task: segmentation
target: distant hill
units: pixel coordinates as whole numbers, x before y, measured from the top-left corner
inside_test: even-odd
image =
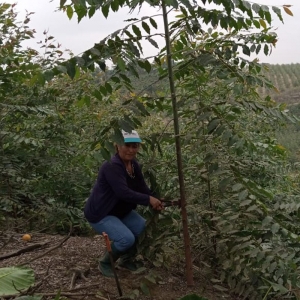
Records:
[[[270,94],[276,102],[290,104],[300,104],[300,63],[295,64],[278,64],[274,65],[270,64],[263,64],[263,69],[262,74],[270,81],[274,84],[278,91],[273,90],[269,90],[265,88],[259,88],[258,91],[262,96]],[[139,79],[129,74],[128,75],[132,82],[136,95],[142,95],[147,94],[153,96],[157,96],[165,94],[169,94],[169,85],[167,75],[163,80],[159,80],[160,75],[154,68],[149,74],[145,70],[138,68]],[[112,75],[112,71],[110,69],[106,74],[108,77]]]
[[[281,103],[283,102],[287,104],[295,104],[300,103],[300,63],[296,64],[278,64],[274,65],[268,64],[264,64],[263,73],[276,87],[278,91],[272,90],[271,91],[264,88],[259,89],[259,92],[265,95],[270,94],[275,101]],[[151,71],[149,74],[142,70],[139,70],[140,79],[133,78],[133,83],[135,87],[137,92],[142,92],[142,94],[146,93],[150,95],[158,94],[156,92],[168,92],[169,89],[167,76],[163,81],[158,81],[159,77],[158,73],[155,71]]]
[[[275,85],[279,92],[274,92],[276,91],[271,92],[271,96],[273,97],[275,101],[282,103],[283,102],[289,104],[295,104],[300,103],[300,64],[299,64],[265,65],[265,69],[263,74]],[[264,94],[268,92],[264,89],[259,90]]]

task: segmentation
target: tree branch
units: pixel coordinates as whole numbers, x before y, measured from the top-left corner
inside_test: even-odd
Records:
[[[58,248],[65,242],[70,238],[72,231],[72,229],[71,229],[68,235],[69,236],[67,236],[61,240],[59,244],[53,247],[52,247],[43,253],[39,255],[36,257],[35,257],[28,261],[21,264],[19,265],[21,266],[31,263],[31,262],[40,258],[44,256],[50,252]]]
[[[33,250],[44,246],[48,244],[50,242],[46,242],[44,243],[39,243],[33,244],[25,248],[5,254],[1,256],[0,255],[0,260],[3,260],[12,257],[20,255],[20,254],[28,252]]]

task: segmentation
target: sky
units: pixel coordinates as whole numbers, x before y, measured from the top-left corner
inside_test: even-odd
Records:
[[[111,33],[129,24],[123,20],[135,17],[140,18],[145,15],[155,15],[160,13],[157,10],[149,7],[145,7],[137,14],[129,14],[127,9],[125,8],[116,13],[110,13],[107,19],[99,12],[94,15],[91,19],[84,17],[78,25],[76,14],[69,20],[66,14],[57,10],[60,0],[1,0],[1,2],[12,3],[17,3],[16,7],[20,17],[24,16],[26,10],[34,13],[30,18],[29,27],[36,29],[35,39],[29,41],[28,46],[38,49],[39,45],[36,43],[44,38],[43,31],[48,29],[48,34],[54,36],[56,41],[62,44],[62,49],[70,49],[76,56],[90,48]],[[300,63],[300,0],[253,0],[252,2],[269,5],[271,1],[273,5],[278,6],[286,4],[293,5],[289,8],[293,13],[293,17],[283,13],[284,25],[275,17],[274,27],[278,36],[278,42],[270,56],[259,55],[260,62],[275,64],[281,64]],[[146,57],[155,54],[154,49],[147,43],[144,54]],[[156,18],[160,31],[163,32],[163,27],[162,18]],[[164,42],[157,40],[161,44]]]

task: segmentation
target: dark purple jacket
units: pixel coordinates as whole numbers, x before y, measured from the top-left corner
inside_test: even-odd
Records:
[[[136,160],[132,161],[134,168],[135,177],[133,180],[128,174],[124,164],[118,154],[117,154],[109,161],[104,162],[99,171],[97,180],[89,197],[85,205],[84,214],[87,220],[92,223],[96,223],[108,215],[113,215],[121,218],[131,211],[131,210],[136,208],[137,204],[146,206],[149,205],[149,195],[153,194],[146,184],[140,167]]]

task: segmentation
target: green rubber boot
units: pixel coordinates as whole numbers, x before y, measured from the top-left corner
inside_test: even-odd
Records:
[[[101,273],[106,277],[114,277],[114,274],[110,259],[110,255],[107,250],[104,255],[100,260],[99,265],[98,267]],[[112,251],[111,253],[113,258],[113,261],[116,262],[121,255],[122,253],[116,249],[113,243],[112,243],[111,247]]]
[[[132,271],[135,271],[142,267],[143,267],[143,263],[135,259],[137,252],[136,244],[134,244],[127,252],[121,255],[119,261],[117,265],[118,268],[124,269]]]

